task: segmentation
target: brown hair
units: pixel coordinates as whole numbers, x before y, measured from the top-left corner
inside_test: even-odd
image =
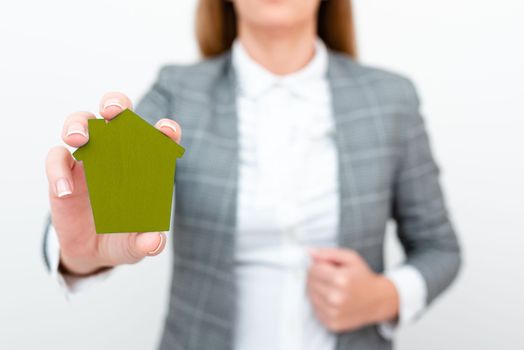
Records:
[[[201,54],[206,58],[216,56],[230,49],[233,42],[237,35],[237,18],[231,1],[219,0],[199,0],[196,18],[196,34]],[[319,36],[330,49],[346,54],[356,59],[356,42],[351,0],[328,0],[326,1],[321,1],[317,16],[317,32]]]

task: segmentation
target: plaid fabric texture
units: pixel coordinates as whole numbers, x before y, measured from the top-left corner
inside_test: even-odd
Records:
[[[456,236],[448,218],[438,179],[438,169],[433,159],[414,87],[407,79],[391,73],[361,65],[342,55],[330,52],[328,71],[336,129],[335,138],[338,151],[341,208],[339,234],[339,246],[357,250],[375,271],[382,272],[385,228],[389,220],[395,220],[399,239],[405,251],[407,262],[420,270],[428,286],[428,304],[452,282],[460,265],[460,251]],[[178,121],[183,129],[183,145],[187,151],[177,164],[173,242],[175,253],[170,302],[160,348],[183,350],[224,350],[232,348],[236,293],[233,260],[234,256],[237,188],[238,136],[235,100],[235,76],[229,53],[191,66],[167,66],[161,69],[157,81],[137,106],[137,113],[152,123],[163,117],[170,117]],[[374,325],[338,335],[337,350],[374,350],[391,349],[392,344],[380,336]],[[272,303],[270,299],[260,303]]]

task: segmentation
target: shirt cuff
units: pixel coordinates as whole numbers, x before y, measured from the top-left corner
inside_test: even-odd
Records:
[[[420,272],[414,267],[410,265],[403,265],[387,271],[384,274],[396,287],[399,297],[399,315],[396,321],[389,321],[378,324],[378,331],[385,339],[390,340],[394,337],[395,333],[399,327],[414,322],[422,315],[426,308],[427,287],[424,279]]]
[[[92,285],[99,283],[110,275],[113,269],[107,270],[88,276],[82,277],[63,274],[59,271],[60,257],[60,246],[57,234],[52,224],[50,225],[45,244],[46,255],[48,258],[51,276],[61,290],[68,299],[72,297],[75,294],[86,290]]]

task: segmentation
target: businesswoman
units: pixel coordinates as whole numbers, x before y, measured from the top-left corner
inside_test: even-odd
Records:
[[[169,239],[174,245],[174,272],[161,349],[285,349],[330,350],[391,349],[392,334],[398,325],[415,319],[455,279],[460,263],[459,246],[445,207],[414,86],[405,77],[357,63],[350,0],[200,0],[197,15],[198,44],[205,59],[192,66],[164,66],[150,90],[135,108],[137,112],[175,142],[182,142],[187,152],[177,165],[173,233],[139,233],[96,235],[82,167],[63,146],[51,149],[47,159],[52,221],[47,231],[46,252],[50,269],[70,289],[77,289],[80,279],[94,279],[116,265],[135,263],[145,257],[160,253]],[[67,118],[62,133],[65,143],[76,148],[88,142],[87,120],[96,116],[90,112],[76,112]],[[396,222],[397,234],[407,256],[403,264],[384,270],[384,231],[390,219]],[[124,93],[111,92],[102,97],[99,114],[109,121],[125,108],[134,108]]]

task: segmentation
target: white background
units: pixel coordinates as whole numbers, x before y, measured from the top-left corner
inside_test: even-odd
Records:
[[[122,268],[109,280],[70,302],[66,302],[45,272],[40,251],[42,229],[47,211],[47,185],[44,173],[44,160],[48,147],[60,143],[59,134],[64,117],[74,110],[97,110],[98,98],[108,90],[121,90],[136,100],[149,87],[160,65],[167,62],[192,62],[198,58],[193,32],[194,0],[42,1],[1,2],[0,14],[0,349],[151,349],[157,344],[166,307],[171,258],[171,251],[135,266]],[[524,324],[524,203],[524,116],[522,110],[524,99],[524,3],[520,0],[450,0],[430,1],[408,0],[355,0],[361,61],[409,75],[419,88],[436,155],[444,171],[443,180],[449,202],[465,251],[465,264],[458,281],[417,324],[403,329],[398,336],[398,349],[523,349],[522,328]],[[391,238],[387,251],[391,261],[399,260],[399,249]]]

